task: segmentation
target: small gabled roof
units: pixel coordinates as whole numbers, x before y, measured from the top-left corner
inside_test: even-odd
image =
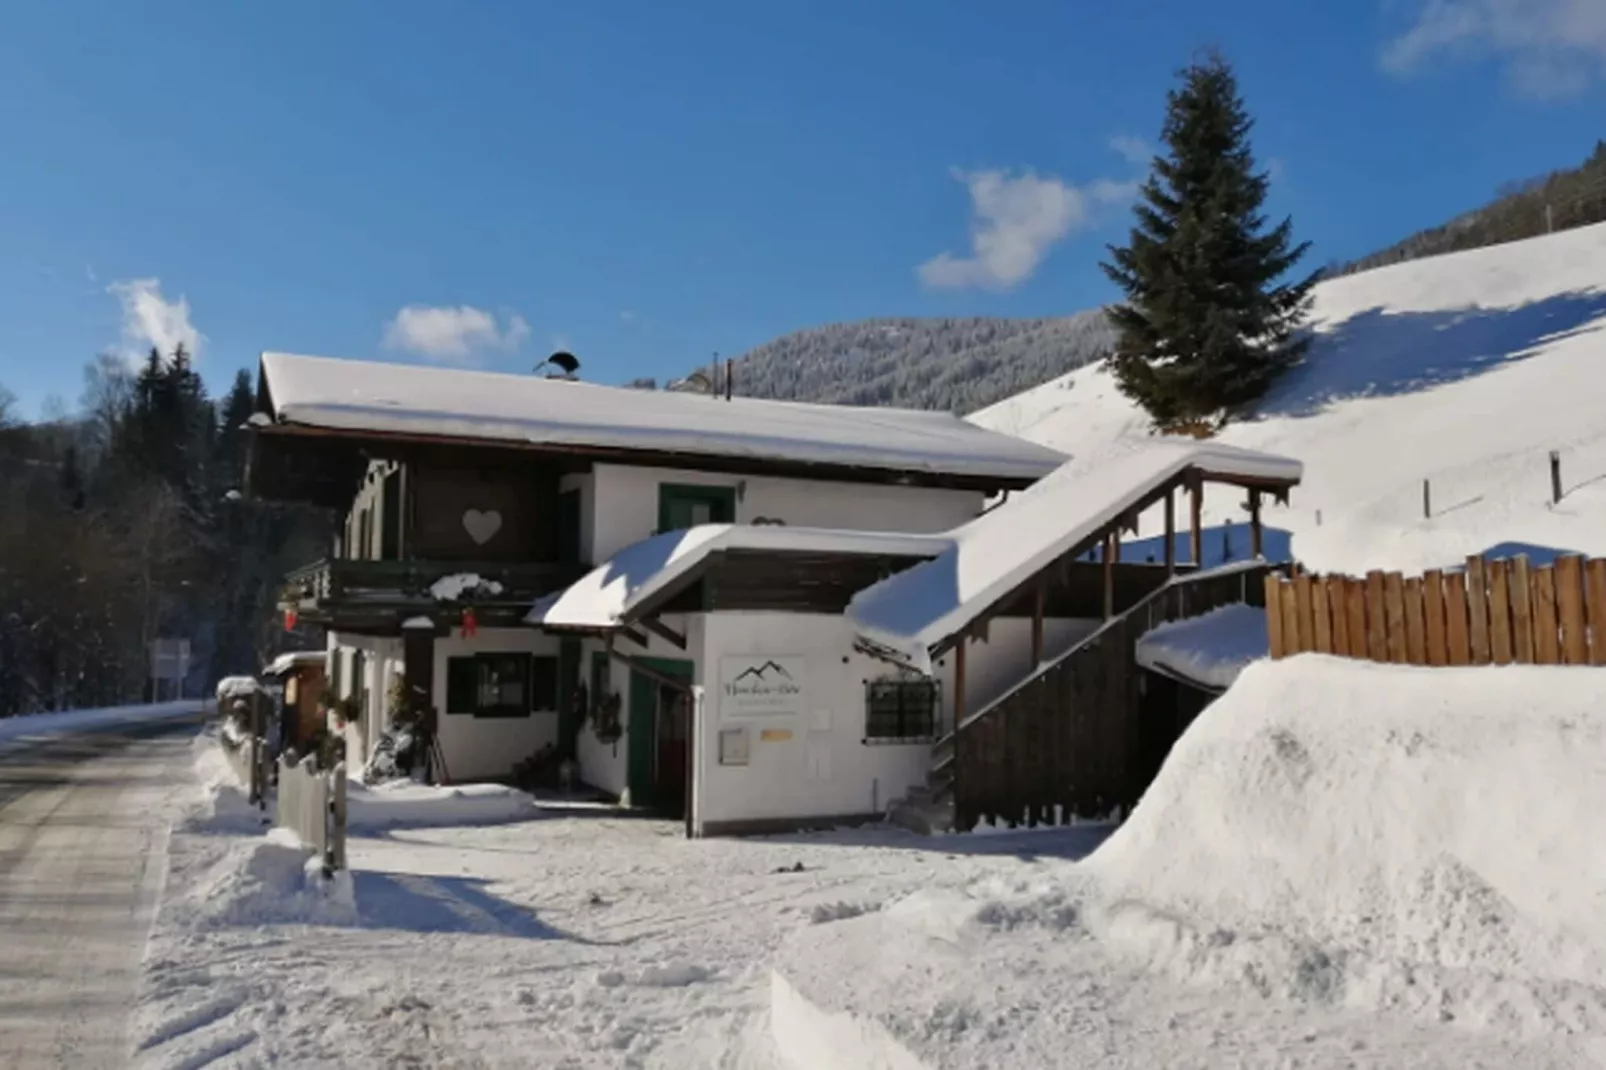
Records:
[[[1304,466],[1297,460],[1221,444],[1187,439],[1133,438],[1116,443],[1110,450],[1068,462],[1051,475],[949,534],[953,545],[938,556],[872,585],[855,596],[847,610],[862,641],[913,667],[929,671],[932,650],[967,628],[971,623],[1054,562],[1090,546],[1091,540],[1154,500],[1155,495],[1191,471],[1206,480],[1285,490],[1301,481]]]
[[[261,431],[298,428],[391,437],[505,443],[603,456],[653,455],[662,458],[740,459],[919,476],[959,477],[1001,485],[1023,486],[1049,473],[1065,459],[1054,450],[976,426],[950,413],[798,403],[641,390],[514,374],[266,353],[261,358],[263,396],[275,426],[260,426]]]
[[[704,525],[658,535],[629,546],[566,589],[537,602],[525,619],[525,623],[561,630],[609,630],[631,622],[641,610],[692,577],[696,569],[717,552],[741,550],[781,554],[805,552],[921,559],[934,557],[952,544],[945,536],[790,527],[790,526]]]

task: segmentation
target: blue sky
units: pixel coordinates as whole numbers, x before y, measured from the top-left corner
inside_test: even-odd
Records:
[[[1113,296],[1096,265],[1106,242],[1123,237],[1144,147],[1155,140],[1173,73],[1201,45],[1219,45],[1235,63],[1257,124],[1256,150],[1277,176],[1272,207],[1317,244],[1312,263],[1363,254],[1487,198],[1498,184],[1579,161],[1606,132],[1606,5],[1597,0],[1167,0],[1112,5],[1101,0],[727,2],[723,0],[470,3],[282,0],[274,4],[18,0],[0,14],[0,262],[0,378],[32,416],[52,393],[75,404],[83,365],[97,353],[189,340],[214,391],[266,349],[527,370],[557,346],[573,348],[594,380],[679,374],[716,351],[730,356],[797,327],[879,315],[1041,315],[1074,312]]]

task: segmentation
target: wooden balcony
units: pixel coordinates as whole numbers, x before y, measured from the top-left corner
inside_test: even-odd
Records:
[[[457,623],[464,609],[473,609],[478,627],[517,626],[534,601],[579,579],[588,570],[584,565],[549,562],[494,562],[324,559],[289,573],[279,599],[282,609],[293,610],[301,621],[338,629],[374,634],[398,634],[403,622],[424,615],[447,627]],[[453,578],[478,576],[479,583],[466,589]]]

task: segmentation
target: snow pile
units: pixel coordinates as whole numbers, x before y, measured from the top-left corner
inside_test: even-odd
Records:
[[[1417,669],[1308,657],[1251,666],[1181,739],[1130,820],[1086,864],[1117,899],[1106,916],[1108,940],[1174,975],[1241,978],[1271,994],[1292,994],[1368,1008],[1398,1007],[1487,1026],[1537,1032],[1606,1031],[1606,844],[1598,834],[1599,815],[1606,811],[1606,673],[1551,668]]]
[[[354,833],[369,832],[398,827],[454,827],[490,824],[529,819],[539,815],[531,797],[524,792],[498,784],[472,784],[453,787],[429,786],[402,779],[394,780],[368,787],[348,779],[348,829]]]
[[[503,585],[498,581],[484,579],[475,573],[455,573],[443,577],[435,582],[429,590],[431,597],[438,601],[454,601],[462,599],[466,593],[480,596],[494,596],[502,593]]]
[[[1215,689],[1227,689],[1249,663],[1268,656],[1269,644],[1265,611],[1254,606],[1240,604],[1221,607],[1195,617],[1163,624],[1151,630],[1139,639],[1135,648],[1136,662],[1144,667],[1180,676]]]
[[[265,820],[263,812],[250,804],[243,784],[224,751],[217,734],[208,730],[197,736],[193,744],[193,765],[194,789],[182,800],[180,814],[174,824],[175,829],[182,832],[253,834],[261,831]],[[218,734],[228,731],[230,725],[224,724]]]
[[[221,700],[249,699],[252,695],[266,691],[261,682],[254,677],[241,675],[225,677],[219,680],[216,689],[216,697]]]
[[[167,703],[18,715],[0,718],[0,744],[46,739],[70,733],[200,718],[205,711],[195,698]]]
[[[778,1043],[826,1045],[836,1064],[909,1067],[1279,1065],[1265,1054],[1293,1043],[1305,1066],[1587,1066],[1606,1060],[1606,851],[1596,829],[1606,803],[1606,673],[1563,669],[1424,669],[1306,657],[1253,664],[1186,732],[1130,820],[1083,863],[1040,865],[1035,874],[980,879],[965,889],[925,889],[868,915],[802,929],[782,948],[773,1011]]]
[[[321,860],[310,855],[294,833],[280,827],[254,837],[213,837],[199,853],[203,856],[196,864],[196,874],[184,889],[182,902],[175,908],[188,916],[190,927],[247,926],[290,923],[351,926],[358,923],[351,873],[341,872],[328,879],[323,875]]]
[[[1291,533],[1299,558],[1319,571],[1419,570],[1447,565],[1506,541],[1606,555],[1606,409],[1598,403],[1601,359],[1606,349],[1606,223],[1525,241],[1403,264],[1323,282],[1315,290],[1316,341],[1305,363],[1280,384],[1252,422],[1228,426],[1220,441],[1301,458],[1307,471],[1288,508],[1268,507],[1266,523]],[[1082,457],[1147,432],[1147,421],[1100,366],[1089,366],[972,415],[974,422]],[[1240,495],[1206,490],[1205,521],[1243,520]],[[1564,498],[1550,505],[1549,451],[1560,451]],[[1141,518],[1144,531],[1156,531],[1162,521],[1157,511]],[[1423,517],[1423,480],[1429,481],[1431,518]]]

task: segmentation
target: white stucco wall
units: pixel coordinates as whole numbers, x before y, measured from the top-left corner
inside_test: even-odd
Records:
[[[480,653],[522,652],[558,657],[559,639],[528,629],[480,629],[473,638],[465,639],[456,627],[448,637],[437,638],[434,647],[434,682],[432,702],[438,711],[439,740],[450,780],[458,782],[503,776],[545,744],[557,742],[559,717],[556,710],[537,711],[524,718],[482,718],[447,712],[447,659]]]
[[[593,563],[601,563],[620,550],[653,534],[658,524],[658,487],[663,483],[737,487],[736,522],[751,523],[760,517],[783,520],[788,525],[879,531],[930,533],[946,531],[978,515],[985,504],[984,494],[970,491],[772,478],[667,469],[596,465],[592,473],[589,499],[583,497],[582,543]]]
[[[694,819],[699,828],[715,823],[857,815],[879,812],[926,776],[930,760],[930,745],[865,743],[864,682],[885,674],[885,666],[853,651],[851,628],[842,616],[765,613],[715,613],[706,615],[698,678],[704,689],[697,744]],[[731,715],[721,692],[719,665],[724,657],[749,656],[802,658],[805,663],[801,714],[744,718]],[[748,729],[749,765],[729,766],[719,764],[719,729],[739,726]],[[776,738],[761,738],[766,729]]]

